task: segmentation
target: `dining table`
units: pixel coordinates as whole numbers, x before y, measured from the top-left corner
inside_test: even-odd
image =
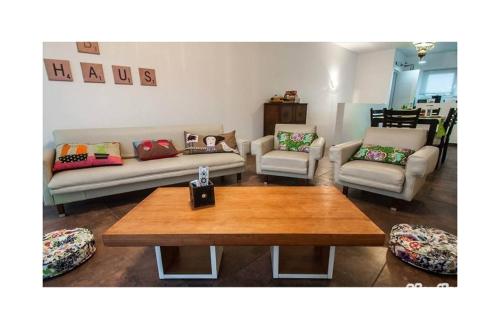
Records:
[[[429,115],[425,116],[419,116],[417,123],[424,125],[429,125],[429,129],[427,134],[427,138],[426,145],[433,145],[434,140],[435,136],[439,138],[445,135],[445,130],[443,125],[445,117],[438,115]],[[376,115],[372,118],[371,125],[373,127],[378,127],[383,121],[383,115]]]

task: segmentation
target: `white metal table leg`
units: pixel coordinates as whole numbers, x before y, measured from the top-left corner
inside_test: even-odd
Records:
[[[333,275],[334,262],[335,256],[335,246],[330,246],[329,249],[328,264],[327,273],[280,273],[279,266],[280,246],[271,246],[271,258],[272,264],[273,278],[278,279],[283,279],[287,278],[292,279],[332,279]]]
[[[217,279],[221,261],[223,251],[223,247],[219,246],[209,246],[210,250],[210,261],[211,273],[193,273],[171,274],[165,273],[165,268],[163,262],[162,254],[162,250],[160,246],[155,246],[156,258],[159,276],[160,279]],[[163,257],[169,257],[166,253]]]

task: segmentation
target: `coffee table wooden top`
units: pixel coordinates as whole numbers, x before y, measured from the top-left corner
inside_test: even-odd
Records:
[[[181,187],[158,188],[150,195],[104,233],[103,238],[104,243],[109,246],[153,246],[214,245],[354,245],[369,246],[384,245],[384,233],[346,197],[334,187],[278,187],[262,186],[260,187],[215,187],[216,205],[212,207],[192,210],[189,201],[189,189]]]

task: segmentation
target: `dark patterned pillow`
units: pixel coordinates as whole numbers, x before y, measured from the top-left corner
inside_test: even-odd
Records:
[[[174,157],[179,153],[171,141],[166,139],[162,139],[158,140],[144,140],[140,142],[133,142],[136,151],[139,159],[143,161],[163,158]]]
[[[279,150],[286,151],[304,152],[309,153],[309,148],[312,143],[317,137],[317,133],[308,133],[290,132],[278,131],[277,136],[278,141],[279,145]]]
[[[235,135],[235,131],[231,132],[217,135],[202,135],[188,132],[184,132],[185,142],[185,147],[184,154],[218,153],[239,153],[237,146]]]
[[[358,150],[349,160],[363,160],[381,162],[404,166],[406,165],[407,160],[409,156],[416,151],[410,149],[393,147],[387,146],[364,144]]]

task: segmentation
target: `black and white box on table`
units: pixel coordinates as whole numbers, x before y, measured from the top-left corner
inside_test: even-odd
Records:
[[[190,196],[191,206],[193,209],[216,205],[215,204],[215,200],[214,187],[213,183],[209,179],[209,169],[205,166],[201,166],[199,169],[199,179],[191,181],[189,185],[190,191]]]

